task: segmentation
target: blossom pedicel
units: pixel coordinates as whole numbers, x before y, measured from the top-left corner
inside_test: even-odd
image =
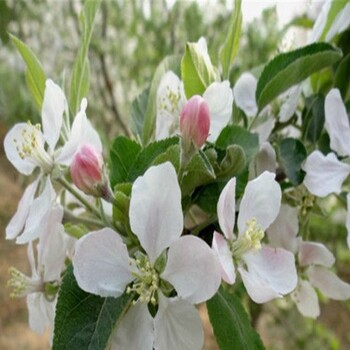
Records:
[[[209,134],[210,124],[210,117],[209,108],[207,103],[201,96],[195,95],[186,103],[181,113],[180,120],[180,130],[182,134],[185,145],[185,147],[190,147],[191,142],[198,148],[202,147],[206,141]]]

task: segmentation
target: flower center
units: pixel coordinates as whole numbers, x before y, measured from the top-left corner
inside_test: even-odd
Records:
[[[261,228],[256,222],[255,217],[246,223],[247,227],[246,231],[239,237],[236,241],[232,242],[231,249],[232,255],[238,259],[242,258],[242,255],[250,251],[256,251],[261,249],[261,241],[264,236],[264,232]]]
[[[53,165],[53,160],[46,151],[44,147],[44,143],[42,139],[41,128],[40,124],[32,125],[29,121],[26,127],[22,129],[21,136],[19,140],[15,139],[14,140],[18,154],[22,160],[23,159],[28,158],[43,169],[43,171],[47,173],[51,172]]]
[[[139,301],[148,304],[150,301],[154,306],[156,303],[156,294],[159,287],[159,278],[158,273],[154,267],[150,263],[147,257],[142,255],[135,260],[138,271],[132,273],[135,279],[132,286],[128,287],[126,291],[127,294],[135,292],[134,293],[138,294],[138,298],[134,302],[134,304]]]
[[[166,88],[166,95],[161,98],[160,104],[160,108],[172,114],[174,114],[179,108],[179,103],[181,99],[180,87],[178,85],[177,90],[170,89],[169,85]]]
[[[7,284],[8,287],[12,288],[12,292],[10,294],[10,298],[20,298],[32,293],[39,292],[43,291],[44,286],[40,278],[31,278],[27,276],[15,268],[10,266],[9,272],[11,276]]]

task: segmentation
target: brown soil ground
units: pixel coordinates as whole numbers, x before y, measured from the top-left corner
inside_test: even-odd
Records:
[[[0,247],[0,349],[13,350],[42,350],[49,349],[47,333],[41,337],[30,330],[27,321],[27,311],[24,299],[11,299],[6,284],[9,277],[8,272],[9,267],[14,266],[25,273],[29,273],[29,268],[27,260],[26,246],[17,245],[12,241],[5,241],[5,228],[9,220],[15,211],[23,190],[17,173],[5,158],[3,150],[3,140],[5,129],[0,121]],[[349,326],[350,322],[350,314],[349,307],[337,302],[330,302],[324,306],[320,320],[323,325],[332,329],[333,333],[340,341],[340,350],[350,350]],[[286,339],[294,335],[285,330],[281,331],[274,327],[275,319],[271,320],[270,313],[274,311],[268,303],[264,308],[257,323],[262,339],[267,348],[296,350],[303,349],[303,347],[288,346]],[[205,350],[219,350],[209,322],[205,307],[201,305],[200,310],[205,330]],[[350,275],[346,275],[344,279],[350,282]],[[294,327],[299,327],[298,322]]]

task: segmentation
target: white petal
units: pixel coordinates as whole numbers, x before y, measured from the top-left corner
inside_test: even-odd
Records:
[[[131,267],[129,264],[129,258],[127,248],[118,234],[109,228],[105,228],[101,230],[92,232],[82,237],[76,244],[76,251],[73,260],[74,274],[80,288],[87,292],[105,297],[109,296],[116,297],[120,296],[124,291],[126,286],[133,280],[131,273]]]
[[[226,238],[231,240],[235,237],[233,232],[235,223],[235,198],[236,178],[232,178],[225,186],[220,195],[217,206],[217,213],[219,224]]]
[[[197,237],[189,236],[184,236],[171,244],[168,253],[168,259],[166,267],[161,277],[172,284],[180,297],[191,303],[195,304],[203,302],[211,298],[217,291],[221,282],[221,271],[220,264],[214,251],[203,241]]]
[[[27,243],[36,239],[41,235],[43,231],[47,229],[48,223],[53,205],[54,200],[56,195],[51,182],[49,176],[45,181],[45,186],[42,193],[34,200],[30,208],[28,215],[23,233],[17,237],[16,242],[18,244],[23,244]]]
[[[332,193],[340,193],[342,184],[349,174],[350,172],[350,165],[340,162],[337,158],[334,153],[330,153],[325,157],[320,151],[313,151],[307,158],[302,168],[306,171],[306,175],[304,179],[304,184],[311,193],[320,197],[324,197]]]
[[[327,267],[331,267],[335,262],[335,258],[331,251],[324,245],[320,243],[314,242],[301,242],[299,249],[299,262],[301,266],[307,266],[312,264],[321,265]]]
[[[298,309],[301,314],[305,317],[310,317],[316,319],[320,315],[320,311],[317,293],[316,293],[314,289],[308,281],[304,280],[299,280],[298,286],[295,290],[291,295],[292,300],[295,302]]]
[[[265,171],[268,171],[274,173],[276,172],[276,154],[274,149],[269,142],[265,142],[261,144],[261,146],[259,152],[256,157],[255,162],[255,171],[257,177]]]
[[[138,303],[135,305],[130,307],[118,325],[112,336],[111,345],[111,350],[152,350],[154,341],[154,321],[148,310],[147,305],[142,303]]]
[[[281,203],[281,190],[279,185],[275,180],[275,174],[266,171],[255,179],[248,182],[240,205],[240,209],[238,219],[238,223],[239,235],[243,234],[246,228],[246,223],[250,220],[254,218],[256,219],[258,225],[264,230],[270,226],[277,216],[279,212]]]
[[[202,350],[204,343],[204,335],[200,317],[195,307],[186,301],[177,298],[167,299],[161,293],[159,296],[159,309],[155,318],[155,339],[154,350]]]
[[[231,253],[227,242],[224,237],[220,234],[214,231],[212,246],[213,249],[216,253],[218,257],[221,267],[221,276],[224,281],[229,284],[234,284],[236,277],[235,269],[234,267],[232,254]]]
[[[252,300],[258,303],[263,303],[289,293],[294,290],[297,284],[297,275],[294,258],[293,254],[281,248],[276,249],[265,246],[262,249],[255,253],[253,252],[242,255],[245,263],[246,263],[248,271],[247,271],[240,267],[239,270],[241,274],[243,282],[246,288],[248,293]]]
[[[253,132],[258,134],[259,138],[259,144],[261,145],[268,140],[275,125],[275,121],[273,117],[268,117],[268,119],[253,129]]]
[[[276,219],[267,230],[267,232],[270,244],[274,247],[280,247],[290,251],[296,253],[298,246],[298,242],[297,235],[299,231],[298,209],[282,203],[281,207],[280,212]]]
[[[54,150],[60,135],[61,128],[63,120],[63,114],[67,106],[66,98],[63,92],[59,86],[55,84],[52,80],[47,80],[46,85],[42,107],[42,121],[43,131],[44,137],[49,146],[51,150]]]
[[[79,149],[83,144],[88,144],[94,147],[97,151],[102,152],[102,144],[99,136],[97,132],[94,128],[91,123],[87,118],[86,113],[87,102],[84,98],[81,103],[81,108],[74,120],[72,125],[71,134],[68,141],[62,148],[56,160],[57,163],[69,166],[72,160],[74,155]]]
[[[222,130],[229,122],[231,118],[232,113],[233,97],[232,91],[230,87],[229,81],[224,81],[222,82],[215,82],[210,85],[206,90],[203,95],[203,97],[208,104],[210,113],[210,128],[208,140],[210,142],[215,142],[217,138]]]
[[[178,132],[178,129],[180,114],[185,102],[185,96],[183,84],[179,77],[171,71],[167,71],[163,76],[159,84],[157,91],[157,106],[156,129],[156,139],[158,140],[166,138]],[[174,102],[173,96],[176,96],[176,102]]]
[[[237,106],[244,111],[247,116],[255,116],[258,110],[255,97],[256,90],[257,84],[257,80],[252,74],[248,73],[243,73],[236,82],[236,83],[233,89],[234,100]]]
[[[347,196],[347,214],[346,219],[347,237],[347,244],[350,249],[350,193],[348,193]]]
[[[298,104],[301,91],[301,85],[296,85],[298,86],[294,86],[289,89],[283,94],[283,98],[285,98],[285,100],[282,105],[279,114],[279,118],[280,122],[284,123],[286,122],[292,117],[296,110]]]
[[[166,248],[181,235],[183,228],[183,216],[181,204],[181,193],[175,170],[170,161],[157,166],[150,167],[143,176],[138,177],[134,183],[132,189],[130,204],[130,225],[132,230],[138,237],[142,246],[146,251],[152,264],[157,259],[165,248]]]
[[[324,267],[318,266],[310,266],[307,271],[307,275],[312,285],[317,288],[326,296],[332,299],[339,300],[346,300],[350,298],[350,284],[343,281],[331,271]]]
[[[38,256],[38,265],[43,267],[44,271],[43,277],[44,281],[60,280],[60,275],[63,269],[66,256],[66,248],[63,235],[64,233],[63,225],[60,223],[63,217],[63,209],[61,206],[57,206],[51,211],[48,223],[47,228],[40,237]]]
[[[27,303],[29,318],[29,325],[32,330],[39,334],[43,334],[47,327],[53,328],[55,309],[55,302],[51,301],[51,302],[46,299],[43,293],[32,293],[27,296]]]
[[[7,134],[4,140],[4,147],[5,153],[7,158],[17,170],[21,173],[25,175],[30,175],[33,171],[37,165],[37,164],[33,162],[30,158],[26,157],[23,160],[20,156],[17,149],[18,144],[22,143],[23,136],[22,134],[25,129],[28,129],[28,123],[18,123],[13,126]],[[38,140],[43,143],[41,131],[37,130],[36,135]]]
[[[31,206],[34,199],[34,196],[36,192],[39,181],[39,179],[37,179],[27,187],[22,197],[19,202],[16,212],[10,221],[6,228],[6,239],[13,239],[19,235],[23,229]]]
[[[330,146],[332,150],[336,151],[338,155],[343,156],[350,156],[350,128],[349,121],[345,106],[342,100],[340,93],[338,89],[332,89],[327,95],[325,99],[325,127],[329,135],[330,139]]]
[[[350,4],[348,3],[337,15],[335,19],[333,21],[331,27],[328,32],[325,38],[326,41],[331,41],[334,37],[336,35],[342,32],[347,29],[350,24]]]
[[[322,34],[327,20],[330,7],[331,7],[332,1],[328,0],[326,1],[325,1],[322,7],[321,11],[316,20],[308,41],[310,43],[312,43],[319,40]]]

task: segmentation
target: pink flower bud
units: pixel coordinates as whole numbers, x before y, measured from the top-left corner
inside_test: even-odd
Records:
[[[87,194],[96,196],[100,196],[100,190],[101,184],[103,187],[103,161],[102,156],[92,145],[84,144],[80,149],[75,155],[72,162],[70,169],[71,176],[74,184],[81,190]]]
[[[181,113],[180,120],[180,130],[182,134],[185,144],[188,144],[192,141],[195,146],[199,149],[205,143],[209,133],[210,125],[210,117],[209,108],[207,103],[201,96],[195,95],[188,100],[183,109]]]

